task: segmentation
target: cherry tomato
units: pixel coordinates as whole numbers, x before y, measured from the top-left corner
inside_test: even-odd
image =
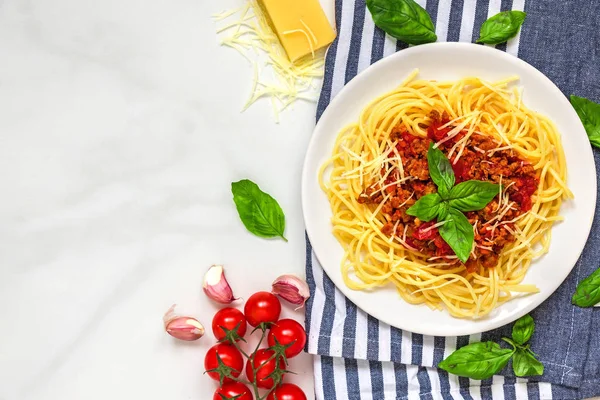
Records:
[[[210,370],[218,367],[219,365],[217,358],[217,353],[224,364],[233,369],[230,374],[237,378],[242,372],[244,364],[243,358],[240,352],[232,345],[224,343],[219,343],[208,350],[206,354],[204,362],[205,370]],[[219,381],[219,372],[208,372],[208,375],[213,379]],[[230,382],[232,379],[225,378],[224,382]]]
[[[294,320],[290,319],[281,319],[274,324],[270,329],[268,336],[268,342],[269,346],[275,345],[275,338],[280,345],[293,344],[285,350],[286,357],[290,358],[299,354],[303,349],[306,343],[306,333],[301,324]]]
[[[271,389],[275,383],[272,378],[268,377],[275,369],[277,364],[275,358],[268,360],[275,353],[271,350],[267,349],[259,349],[254,355],[253,362],[251,363],[250,358],[247,362],[246,367],[246,375],[249,381],[254,382],[252,367],[251,365],[256,369],[256,385],[261,388]],[[281,357],[279,360],[279,369],[285,369],[285,362]]]
[[[213,400],[233,399],[240,400],[253,400],[253,396],[250,389],[242,383],[236,382],[232,382],[230,383],[226,383],[215,391],[213,398]]]
[[[247,324],[246,319],[242,312],[235,308],[227,307],[229,308],[224,308],[218,311],[213,318],[212,323],[212,331],[217,340],[220,340],[226,337],[225,331],[221,328],[223,327],[228,330],[232,330],[236,329],[238,335],[243,338],[247,329]]]
[[[281,305],[277,297],[273,293],[262,291],[254,294],[247,300],[244,309],[244,313],[249,324],[255,327],[264,322],[272,323],[278,320],[281,310]]]
[[[296,385],[289,383],[283,383],[277,388],[273,391],[267,396],[267,400],[307,400],[305,393]]]

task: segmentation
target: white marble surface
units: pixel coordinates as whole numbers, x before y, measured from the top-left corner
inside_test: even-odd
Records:
[[[239,113],[251,86],[251,66],[233,50],[219,47],[211,14],[239,4],[243,0],[0,0],[0,353],[0,400],[210,399],[216,384],[202,374],[204,351],[215,342],[210,333],[196,343],[177,343],[162,331],[161,314],[175,301],[208,326],[216,308],[201,292],[201,277],[209,264],[224,263],[236,294],[247,298],[255,290],[268,289],[275,276],[289,272],[304,274],[304,232],[300,201],[300,168],[314,122],[315,104],[301,103],[282,115],[281,124],[274,124],[268,101]],[[247,232],[240,222],[231,199],[230,182],[244,178],[252,179],[278,199],[287,216],[287,242],[258,239]],[[299,375],[290,377],[312,395],[312,356],[305,355],[292,360],[292,367]],[[286,313],[302,320],[304,314],[287,309]],[[332,0],[324,0],[331,15]]]

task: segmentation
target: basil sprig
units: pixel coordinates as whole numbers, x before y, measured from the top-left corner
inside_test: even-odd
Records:
[[[260,237],[270,238],[275,237],[280,237],[286,241],[288,240],[284,237],[285,225],[285,216],[277,201],[271,196],[261,190],[256,184],[249,180],[240,180],[242,181],[232,183],[231,186],[233,197],[239,216],[247,230]]]
[[[482,43],[495,45],[498,44],[503,43],[516,36],[526,17],[526,13],[522,11],[518,11],[507,11],[501,12],[487,19],[482,25],[480,29],[480,36],[476,43]]]
[[[580,307],[591,307],[599,303],[600,303],[600,269],[598,269],[582,281],[578,285],[575,293],[572,298],[572,304],[576,305]]]
[[[375,24],[376,25],[391,36],[407,43],[415,45],[433,42],[437,40],[433,23],[429,15],[426,10],[413,0],[367,0],[366,3]]]
[[[432,221],[435,217],[440,222],[444,222],[439,229],[440,235],[453,250],[458,258],[464,263],[469,257],[472,248],[474,237],[473,228],[463,212],[481,210],[499,193],[500,186],[489,182],[474,180],[466,181],[454,186],[455,176],[449,161],[442,151],[434,147],[432,142],[428,150],[427,157],[430,176],[438,188],[438,193],[430,194],[422,197],[411,207],[406,211],[408,215],[414,216],[425,222]]]
[[[600,104],[591,101],[585,98],[572,95],[570,95],[570,101],[583,124],[591,144],[596,147],[600,147]]]
[[[481,380],[489,378],[498,373],[506,366],[511,358],[515,375],[520,377],[542,375],[544,371],[544,365],[536,359],[536,355],[531,350],[527,343],[536,328],[532,316],[526,315],[518,320],[513,327],[512,339],[504,337],[501,339],[510,344],[512,348],[503,348],[497,343],[490,341],[473,343],[458,349],[438,364],[439,368],[456,375],[473,379]]]

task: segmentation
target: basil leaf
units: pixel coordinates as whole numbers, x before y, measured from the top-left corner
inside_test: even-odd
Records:
[[[473,226],[469,222],[465,215],[461,212],[453,208],[449,208],[446,218],[444,219],[445,223],[439,227],[439,232],[441,236],[453,250],[457,257],[464,263],[467,261],[471,252],[474,238]]]
[[[533,318],[528,314],[516,321],[513,327],[512,332],[512,337],[514,341],[523,346],[531,337],[535,329],[535,324]]]
[[[391,36],[407,43],[415,45],[433,42],[437,40],[433,23],[427,11],[413,0],[367,0],[366,3],[375,24],[376,25]]]
[[[589,139],[592,145],[600,148],[600,104],[595,103],[587,99],[573,95],[570,96],[570,101],[577,113],[584,126]]]
[[[506,42],[508,40],[516,36],[526,17],[526,13],[522,11],[504,11],[492,16],[483,23],[480,29],[480,36],[476,43],[494,44],[494,45]]]
[[[448,159],[441,150],[433,147],[433,143],[431,143],[428,150],[427,156],[429,172],[433,182],[437,185],[440,196],[445,199],[453,186],[455,182],[455,175]]]
[[[281,208],[275,199],[268,194],[262,191],[256,184],[249,180],[240,180],[242,181],[232,183],[231,188],[238,213],[246,229],[257,236],[268,238],[275,237],[280,237],[287,241],[287,239],[283,236],[285,228],[285,217]]]
[[[514,355],[513,360],[513,370],[516,376],[520,377],[529,376],[538,376],[544,374],[544,367],[542,363],[536,359],[530,350],[526,349],[517,349]]]
[[[437,217],[438,221],[442,221],[446,219],[449,211],[450,210],[450,206],[448,202],[445,201],[441,203],[440,204],[437,210]]]
[[[598,269],[588,277],[582,281],[578,285],[575,293],[572,298],[572,304],[576,305],[580,307],[591,307],[599,303],[600,303],[600,269]]]
[[[489,341],[487,342],[479,342],[470,344],[455,351],[448,357],[438,364],[438,367],[450,373],[464,377],[481,380],[489,378],[501,371],[507,364],[514,352],[514,349],[503,349],[496,343]]]
[[[461,183],[452,188],[449,194],[449,200],[450,206],[464,212],[482,210],[495,196],[499,194],[500,186],[489,182],[474,180],[469,180]]]
[[[413,204],[406,212],[409,215],[414,216],[418,218],[423,221],[428,222],[435,218],[438,211],[438,207],[440,206],[441,198],[437,193],[432,193],[434,194],[429,194],[422,197]]]

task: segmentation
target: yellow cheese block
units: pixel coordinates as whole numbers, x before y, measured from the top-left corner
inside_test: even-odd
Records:
[[[272,26],[291,61],[293,62],[307,55],[312,54],[317,50],[330,44],[334,39],[336,35],[329,22],[318,0],[259,0],[260,5],[269,17]]]

